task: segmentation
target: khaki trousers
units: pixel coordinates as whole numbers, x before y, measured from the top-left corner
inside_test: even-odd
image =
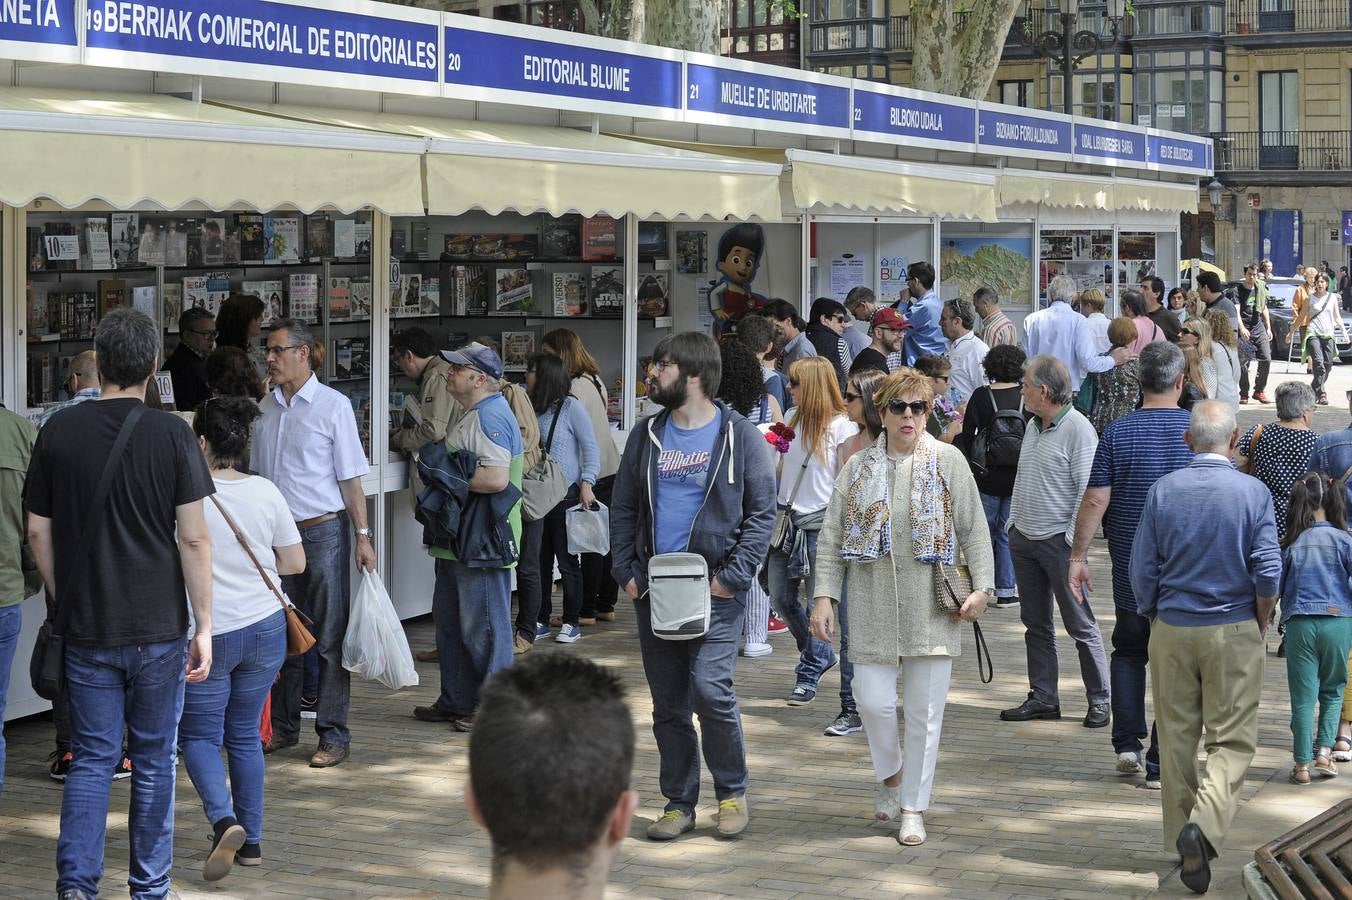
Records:
[[[1237,804],[1237,796],[1257,747],[1257,714],[1263,679],[1266,648],[1255,621],[1213,626],[1177,627],[1158,620],[1153,625],[1149,645],[1152,689],[1160,749],[1164,847],[1172,850],[1184,825],[1195,822],[1216,850],[1221,850]],[[1207,763],[1199,784],[1196,749],[1205,728]]]

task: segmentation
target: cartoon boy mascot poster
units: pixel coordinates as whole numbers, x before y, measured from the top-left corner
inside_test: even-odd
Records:
[[[737,323],[746,315],[762,308],[767,298],[752,291],[752,283],[764,257],[765,241],[763,229],[759,224],[741,223],[727,230],[719,239],[716,268],[722,276],[710,290],[709,305],[715,320],[714,326],[716,338],[736,331]]]

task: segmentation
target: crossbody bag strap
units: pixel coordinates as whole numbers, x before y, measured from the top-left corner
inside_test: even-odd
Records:
[[[87,573],[92,541],[101,523],[111,485],[132,432],[147,408],[142,404],[137,404],[123,421],[100,477],[90,508],[90,514],[81,533],[74,557],[74,567],[68,587],[69,593],[74,595],[83,582]],[[59,635],[64,633],[71,611],[71,603],[62,603],[59,593],[56,599],[56,616],[53,622],[55,633]]]
[[[284,609],[291,608],[290,604],[273,583],[260,563],[247,540],[231,516],[217,497],[213,494],[208,497],[218,510],[255,567],[264,582],[272,593],[279,601]]]
[[[567,398],[565,396],[564,400],[559,401],[550,427],[546,441],[543,448],[546,456],[548,456],[552,447],[552,440],[558,423],[562,416],[562,408]]]
[[[806,455],[796,478],[788,500],[787,505],[791,507],[793,503],[805,474],[806,469],[811,459],[811,454]]]
[[[1340,477],[1338,480],[1345,485],[1350,477],[1352,477],[1352,466],[1350,466]]]

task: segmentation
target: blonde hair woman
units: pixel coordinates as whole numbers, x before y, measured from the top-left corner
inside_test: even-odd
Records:
[[[1107,334],[1110,321],[1105,315],[1106,299],[1104,292],[1096,288],[1090,288],[1081,292],[1078,297],[1079,311],[1085,316],[1097,353],[1102,354],[1108,352],[1112,347]]]
[[[1183,333],[1180,331],[1180,346],[1183,353],[1185,362],[1184,371],[1184,387],[1179,400],[1179,407],[1190,410],[1195,403],[1206,399],[1205,380],[1201,365],[1201,358],[1195,345],[1188,345],[1183,343]]]
[[[1213,344],[1210,327],[1205,318],[1200,316],[1188,318],[1180,332],[1180,346],[1186,348],[1190,347],[1196,350],[1203,379],[1203,386],[1206,399],[1217,399],[1217,368],[1213,353]]]
[[[1237,336],[1234,330],[1231,319],[1223,311],[1213,310],[1204,315],[1199,321],[1205,321],[1211,332],[1211,351],[1217,379],[1216,397],[1237,411],[1240,404],[1239,379],[1241,370],[1239,361]]]
[[[838,447],[859,429],[848,417],[834,366],[824,357],[806,357],[789,366],[789,389],[794,405],[788,424],[795,431],[787,452],[780,459],[778,504],[780,516],[787,516],[788,526],[784,540],[772,544],[767,562],[769,592],[780,615],[788,623],[801,655],[795,670],[795,684],[787,699],[790,705],[804,705],[814,700],[821,676],[838,663],[830,644],[810,635],[807,612],[799,599],[800,587],[806,585],[806,597],[814,597],[818,534],[836,476]]]
[[[991,542],[977,486],[961,451],[926,434],[925,423],[935,396],[930,379],[910,369],[889,374],[874,395],[885,429],[874,445],[850,458],[837,480],[821,527],[812,625],[815,636],[829,641],[835,632],[835,609],[847,579],[850,586],[851,652],[855,663],[854,691],[868,741],[875,776],[880,782],[874,817],[884,821],[900,817],[899,842],[910,847],[926,840],[923,813],[929,804],[953,659],[961,653],[961,622],[979,619],[994,589],[995,573]],[[935,568],[938,563],[954,563],[964,557],[976,590],[963,598],[957,615],[940,612],[935,601]],[[897,741],[897,674],[903,682],[904,746]]]

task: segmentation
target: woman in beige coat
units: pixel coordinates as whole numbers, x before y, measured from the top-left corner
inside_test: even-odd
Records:
[[[902,819],[898,842],[910,846],[925,842],[923,814],[929,803],[953,658],[961,654],[961,622],[979,619],[995,589],[991,541],[977,486],[960,451],[927,435],[924,428],[935,396],[930,379],[908,368],[887,375],[874,394],[885,428],[875,445],[850,457],[836,482],[820,534],[816,559],[816,596],[810,624],[817,636],[830,642],[835,632],[835,610],[845,579],[849,578],[850,654],[855,665],[854,690],[880,787],[874,814],[880,820]],[[935,563],[961,560],[967,563],[975,590],[965,598],[957,615],[940,611],[935,598]],[[902,675],[905,724],[904,755],[897,733],[897,676]]]

